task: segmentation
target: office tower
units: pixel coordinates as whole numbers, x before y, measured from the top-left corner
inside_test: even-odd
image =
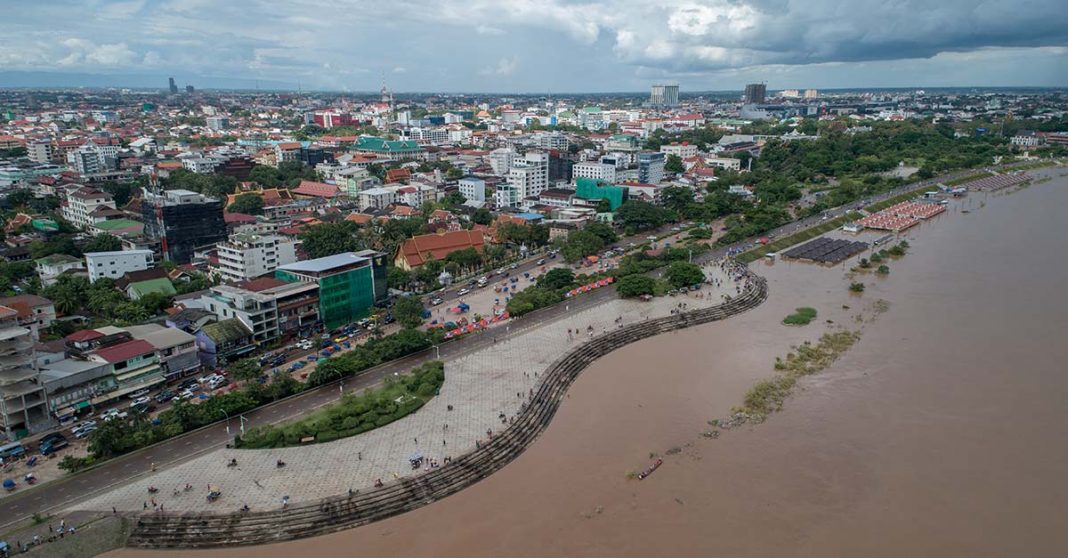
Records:
[[[169,77],[169,93],[173,95],[178,93],[178,87],[175,82],[173,77]]]
[[[765,102],[766,92],[766,84],[764,83],[747,84],[744,93],[744,104],[762,104]]]
[[[654,84],[651,88],[650,100],[649,103],[655,106],[676,106],[679,102],[679,85]]]

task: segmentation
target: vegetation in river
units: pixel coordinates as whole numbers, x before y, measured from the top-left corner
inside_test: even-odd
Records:
[[[795,313],[786,316],[783,320],[783,324],[788,325],[807,325],[817,316],[817,312],[814,308],[808,307],[801,307],[796,309]]]
[[[751,388],[746,394],[743,405],[735,411],[756,419],[762,419],[772,412],[780,410],[783,403],[801,377],[814,374],[827,368],[844,352],[850,348],[860,337],[860,331],[842,330],[824,334],[815,345],[808,342],[794,348],[784,359],[776,358],[775,368],[781,374],[760,382]]]

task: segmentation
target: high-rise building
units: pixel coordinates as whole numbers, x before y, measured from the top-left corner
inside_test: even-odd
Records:
[[[241,233],[230,236],[228,241],[217,244],[218,263],[213,270],[226,281],[240,282],[252,279],[272,272],[277,268],[297,261],[295,244],[293,240],[273,235],[264,235]]]
[[[811,99],[818,98],[818,91],[815,89],[806,89],[804,92],[803,97],[806,99]]]
[[[746,85],[744,92],[744,104],[762,104],[765,102],[766,92],[766,83],[755,83]]]
[[[169,93],[173,95],[178,93],[178,86],[177,86],[173,77],[169,77]]]
[[[195,87],[192,85],[186,85],[185,90],[187,94],[193,94],[195,91]]]
[[[142,206],[145,234],[154,241],[160,242],[160,250],[165,260],[177,263],[189,263],[195,249],[215,244],[226,239],[227,231],[223,215],[223,201],[188,190],[169,190],[157,193],[146,189]]]
[[[666,160],[665,154],[661,152],[644,152],[639,154],[638,159],[639,182],[643,183],[656,185],[664,178],[664,168]]]
[[[46,395],[34,365],[34,341],[32,331],[18,324],[18,312],[12,308],[0,306],[0,378],[0,431],[9,441],[49,427],[52,423],[48,410]]]
[[[537,196],[549,186],[548,181],[549,157],[547,153],[539,152],[527,152],[522,159],[514,161],[509,173],[509,182],[520,191],[520,199]]]
[[[679,85],[655,84],[651,88],[650,100],[649,103],[654,106],[675,106],[679,104]]]
[[[573,175],[573,170],[574,162],[566,155],[566,151],[554,150],[549,150],[549,173],[548,178],[551,183],[560,181],[571,182]]]

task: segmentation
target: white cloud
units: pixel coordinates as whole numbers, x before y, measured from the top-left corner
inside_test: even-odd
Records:
[[[979,53],[988,48],[1038,48],[1068,46],[1068,13],[1061,0],[1024,0],[1020,3],[983,0],[800,0],[412,0],[309,0],[220,2],[211,0],[85,0],[71,3],[23,2],[0,21],[0,71],[36,69],[78,72],[121,69],[128,72],[195,71],[238,77],[251,77],[376,89],[376,80],[351,67],[368,58],[395,76],[399,88],[460,90],[489,84],[489,76],[512,76],[525,87],[585,88],[595,81],[597,87],[615,88],[636,84],[646,76],[708,76],[710,72],[867,61],[928,59],[950,53]],[[993,79],[982,68],[969,68],[975,85]],[[63,40],[56,41],[55,29],[63,30]],[[1038,76],[1043,68],[1030,68]],[[339,75],[354,76],[346,82]]]
[[[494,27],[479,24],[475,29],[478,34],[483,35],[502,35],[505,33],[504,30]]]
[[[495,66],[483,68],[481,72],[482,75],[505,76],[509,76],[513,75],[518,67],[519,62],[517,57],[506,57],[500,59]]]

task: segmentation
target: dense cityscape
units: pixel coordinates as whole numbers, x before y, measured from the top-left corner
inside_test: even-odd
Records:
[[[806,418],[820,378],[893,377],[887,368],[931,371],[872,349],[872,344],[935,361],[955,338],[962,353],[975,352],[995,331],[981,315],[930,310],[926,334],[916,314],[1009,280],[1021,242],[1005,215],[1032,212],[1036,247],[1055,242],[1068,155],[1068,90],[1052,87],[781,88],[769,77],[733,91],[690,91],[685,80],[649,80],[647,91],[608,93],[440,93],[395,91],[385,76],[374,93],[294,88],[216,89],[172,77],[154,87],[6,87],[0,82],[0,427],[0,555],[82,556],[276,543],[342,531],[371,555],[432,555],[428,547],[384,539],[393,527],[410,537],[439,516],[412,511],[423,506],[469,518],[520,500],[523,513],[550,515],[542,492],[568,505],[567,518],[538,529],[504,513],[496,525],[525,540],[568,531],[546,553],[569,555],[647,555],[670,540],[672,553],[724,550],[691,527],[659,529],[628,551],[623,543],[588,548],[590,533],[566,522],[620,521],[623,508],[672,517],[691,504],[710,513],[732,497],[717,483],[740,472],[698,446],[718,443],[743,455],[795,403]],[[483,543],[486,526],[467,532],[452,519],[432,529],[451,555],[538,555]],[[604,460],[560,438],[589,427],[606,446]],[[865,553],[865,544],[837,534],[812,554]],[[668,503],[615,496],[660,482]],[[908,385],[913,394],[958,393],[926,376]],[[560,460],[589,465],[552,491]],[[775,536],[741,554],[767,555],[788,545]],[[851,455],[840,468],[873,476],[876,466]],[[895,387],[881,384],[869,408],[894,399]],[[818,501],[834,487],[814,496],[763,495],[764,500]],[[714,367],[715,389],[685,374]],[[995,252],[1007,263],[975,270],[969,266]],[[1027,554],[1058,546],[1051,538],[1033,537]],[[835,421],[808,418],[810,425],[853,421],[840,401]],[[1033,304],[1023,292],[1020,312],[1064,311]],[[933,542],[894,551],[924,555],[941,546]],[[966,368],[983,385],[986,369],[978,362]],[[854,442],[844,441],[810,455],[831,455]],[[637,380],[662,365],[663,382]],[[1055,248],[1025,260],[1059,258]],[[786,472],[767,482],[791,487]],[[1036,452],[1042,468],[1059,458]],[[653,438],[666,447],[634,450]],[[606,473],[603,462],[629,459]],[[716,468],[694,474],[702,459]]]

